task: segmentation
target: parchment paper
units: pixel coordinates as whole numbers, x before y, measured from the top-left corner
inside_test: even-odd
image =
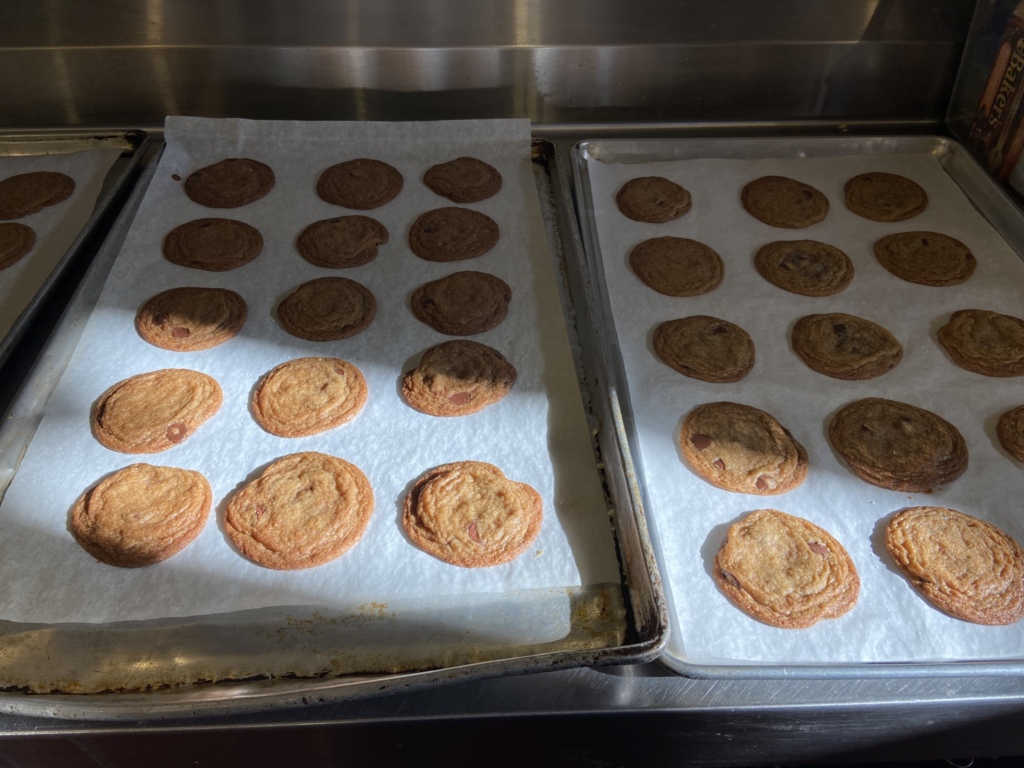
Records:
[[[884,526],[895,511],[917,505],[947,506],[986,519],[1024,543],[1024,520],[1019,501],[1024,485],[1024,468],[999,447],[994,430],[999,414],[1024,402],[1022,380],[989,378],[956,367],[937,342],[935,333],[958,308],[984,308],[1017,316],[1024,316],[1024,264],[975,210],[931,155],[887,155],[785,160],[704,159],[634,165],[589,162],[603,267],[635,417],[658,549],[671,597],[673,625],[669,653],[690,663],[738,662],[775,663],[999,659],[1024,657],[1022,627],[981,627],[949,617],[924,602],[892,565],[884,547]],[[715,586],[710,567],[729,526],[749,511],[772,507],[808,519],[829,531],[849,550],[863,580],[858,604],[848,615],[801,630],[783,630],[761,624],[735,608]],[[961,430],[969,447],[970,466],[961,478],[928,494],[897,493],[872,486],[856,478],[827,442],[827,425],[840,406],[869,395],[900,400],[936,412]],[[695,475],[681,458],[677,444],[682,419],[695,405],[720,399],[749,404],[773,414],[807,448],[811,465],[804,485],[780,496],[755,496],[718,490]],[[864,317],[886,326],[904,346],[903,362],[880,379],[847,383],[813,372],[790,350],[789,333],[795,321],[803,315],[836,311]],[[652,331],[661,321],[698,314],[713,315],[741,325],[755,341],[756,365],[741,382],[714,385],[681,376],[653,356]],[[663,235],[690,237],[714,247],[725,263],[725,277],[718,289],[699,297],[671,298],[648,289],[628,268],[628,253],[640,240]],[[821,239],[847,252],[857,271],[851,286],[831,297],[807,298],[778,289],[759,276],[753,265],[753,253],[768,241]],[[975,274],[960,287],[929,287],[901,281],[876,261],[871,244],[888,233],[911,230],[935,230],[962,240],[979,259]],[[802,230],[777,229],[759,222],[740,206],[740,189],[751,179],[770,174],[790,176],[812,185],[827,195],[832,208],[824,221]],[[903,223],[877,223],[860,218],[844,207],[843,184],[856,174],[882,170],[906,175],[926,188],[930,201],[925,212]],[[614,205],[614,192],[629,179],[649,175],[666,176],[692,192],[692,211],[674,222],[656,225],[629,221]]]
[[[415,598],[451,605],[458,596],[618,582],[613,544],[567,340],[531,168],[529,121],[436,123],[313,123],[167,118],[167,149],[68,369],[47,406],[47,412],[1,509],[0,567],[7,587],[0,598],[0,618],[36,622],[100,622],[209,614],[270,606],[307,605],[354,606]],[[235,552],[221,529],[225,499],[277,458],[308,449],[339,456],[361,467],[374,487],[376,510],[363,540],[338,560],[306,571],[276,572],[254,565]],[[426,348],[449,339],[415,319],[407,306],[410,291],[424,282],[464,269],[488,271],[508,281],[514,294],[507,319],[495,329],[473,337],[502,351],[518,369],[519,380],[507,399],[473,416],[443,419],[416,413],[398,395],[401,376]],[[536,543],[514,562],[493,568],[464,569],[442,563],[407,542],[398,520],[406,491],[423,472],[439,464],[467,459],[493,462],[511,478],[534,485],[544,499],[544,523]],[[65,528],[68,512],[78,496],[108,473],[138,461],[200,470],[210,479],[217,508],[199,539],[178,555],[156,566],[128,571],[98,563],[79,548]],[[185,442],[163,453],[139,457],[108,451],[89,432],[89,406],[110,385],[133,374],[168,367],[188,367],[213,375],[225,390],[222,410]],[[329,165],[361,156],[386,160],[404,174],[405,188],[394,201],[367,213],[385,224],[391,237],[372,263],[349,270],[326,270],[305,262],[292,247],[296,235],[313,221],[353,213],[322,201],[314,194],[317,177]],[[262,375],[283,361],[309,355],[335,355],[359,365],[369,384],[368,405],[352,423],[316,436],[289,440],[266,434],[254,423],[248,408],[252,389]],[[428,166],[468,154],[486,160],[500,170],[505,183],[497,196],[472,206],[498,221],[502,239],[492,251],[474,260],[444,264],[421,261],[406,248],[406,231],[417,214],[449,203],[419,182]],[[139,304],[160,290],[183,285],[231,287],[249,302],[249,318],[239,337],[211,350],[178,354],[151,346],[137,337],[132,322]],[[326,275],[343,275],[365,284],[377,297],[378,313],[368,330],[340,342],[307,342],[288,335],[273,317],[274,306],[298,284]],[[255,261],[231,272],[213,273],[174,266],[161,257],[161,240],[174,225],[205,216],[229,216],[255,225],[265,237],[264,250]],[[180,184],[192,171],[223,158],[246,156],[268,163],[277,175],[274,190],[260,201],[228,211],[204,208],[186,198]]]

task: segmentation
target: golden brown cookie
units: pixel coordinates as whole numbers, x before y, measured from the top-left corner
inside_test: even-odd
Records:
[[[804,482],[808,467],[808,456],[803,446],[771,415],[754,407],[730,402],[716,402],[697,406],[684,419],[679,440],[681,452],[695,473],[715,486],[728,491],[760,495],[775,495],[789,492]]]
[[[690,239],[667,236],[643,241],[633,248],[629,256],[630,267],[645,284],[661,294],[678,297],[699,295],[711,291],[721,283],[724,271],[722,259],[714,250],[702,243]]]
[[[883,327],[868,320],[844,313],[812,314],[801,318],[793,326],[791,340],[794,351],[811,369],[834,378],[846,380],[866,380],[880,376],[899,364],[903,354],[902,347],[893,335]]]
[[[926,231],[915,231],[892,234],[878,240],[873,247],[876,259],[892,274],[906,281],[929,286],[948,286],[963,283],[973,274],[976,266],[976,259],[969,249],[961,242],[953,238],[939,233]]]
[[[753,341],[747,332],[737,325],[714,317],[700,315],[663,322],[656,327],[653,338],[654,351],[661,360],[678,372],[689,377],[713,383],[724,383],[738,381],[746,376],[754,366],[755,352]]]
[[[248,308],[244,299],[237,292],[220,288],[182,287],[167,290],[148,299],[138,310],[135,319],[135,327],[140,337],[149,343],[169,351],[187,352],[208,349],[219,345],[233,338],[239,333],[247,318]]]
[[[636,178],[625,183],[618,191],[615,198],[617,207],[627,217],[633,220],[648,223],[664,223],[681,217],[689,211],[692,203],[690,193],[683,187],[665,178],[653,176]]]
[[[978,309],[968,309],[954,312],[949,321],[938,330],[938,339],[957,365],[967,370],[993,377],[1012,377],[1024,375],[1024,320],[1016,317]]]
[[[741,193],[741,205],[758,220],[775,227],[795,229],[808,227],[824,219],[828,213],[830,207],[828,199],[818,190],[811,186],[787,177],[773,176],[766,176],[754,180],[745,185]]]
[[[402,396],[411,407],[425,414],[445,417],[469,415],[503,399],[511,390],[517,379],[516,369],[502,354],[489,346],[468,340],[454,340],[432,347],[424,352],[417,367],[403,375]]]
[[[727,537],[715,559],[713,575],[720,589],[740,609],[754,618],[772,626],[789,629],[806,628],[823,619],[838,618],[853,608],[859,596],[860,582],[854,563],[843,546],[826,531],[804,519],[772,509],[761,509],[752,512],[730,527]]]
[[[918,592],[936,607],[956,618],[983,625],[1008,625],[1020,620],[1024,612],[1024,553],[1014,539],[993,525],[955,510],[941,507],[923,506],[902,510],[891,519],[886,528],[886,548],[900,570]]]
[[[370,210],[388,203],[400,193],[404,184],[404,179],[399,171],[387,163],[372,159],[362,158],[339,163],[325,170],[318,179],[316,190],[319,197],[329,203],[343,207],[358,210]]]
[[[35,243],[36,236],[34,230],[26,225],[14,222],[0,223],[0,271],[12,265],[31,250]]]
[[[353,547],[365,531],[374,510],[373,490],[365,475],[358,467],[339,458],[316,452],[306,452],[288,455],[270,464],[258,478],[245,486],[228,501],[225,516],[225,531],[235,546],[245,557],[262,566],[278,570],[293,570],[315,567],[335,559]]]
[[[289,361],[274,368],[264,376],[253,393],[251,405],[254,417],[263,429],[277,436],[292,438],[313,435],[335,428],[352,420],[364,407],[368,394],[367,384],[359,368],[344,360],[328,357],[307,357]]]
[[[230,158],[196,170],[187,177],[183,186],[185,194],[193,201],[206,207],[217,208],[235,208],[251,203],[264,197],[270,192],[275,183],[275,176],[272,169],[265,164],[249,158]]]
[[[499,240],[499,228],[496,222],[485,214],[467,208],[447,207],[429,211],[419,216],[410,227],[408,239],[409,245],[414,254],[428,261],[441,262],[459,261],[479,257],[492,249]]]
[[[1000,417],[997,424],[997,436],[1002,447],[1018,461],[1024,462],[1024,404],[1005,412]]]
[[[367,216],[353,215],[318,221],[305,228],[298,236],[295,246],[300,256],[316,266],[331,268],[348,268],[362,265],[371,261],[377,256],[378,246],[388,242],[389,233],[381,223]]]
[[[110,565],[129,568],[148,566],[170,558],[196,539],[206,524],[212,504],[212,490],[206,478],[198,472],[178,468],[160,467],[140,463],[131,465],[111,474],[80,497],[70,513],[69,529],[80,545],[96,559]]]
[[[291,335],[313,341],[328,341],[344,339],[356,335],[369,326],[376,314],[376,301],[372,293],[358,282],[342,277],[327,277],[312,280],[302,284],[278,304],[277,313],[281,326]]]
[[[55,205],[69,198],[75,189],[75,181],[64,173],[41,171],[15,175],[0,181],[0,220],[18,219],[35,213],[46,207]]]
[[[204,218],[188,222],[177,227],[167,234],[163,241],[162,250],[164,257],[170,262],[180,266],[216,272],[232,270],[250,262],[258,256],[263,248],[263,237],[255,227],[240,221],[221,218]]]
[[[927,207],[928,199],[926,192],[920,185],[903,176],[882,172],[871,172],[857,175],[844,185],[845,201],[847,208],[859,216],[875,221],[888,222],[897,222],[906,220],[919,214]]]
[[[506,317],[511,297],[511,289],[503,280],[491,274],[472,271],[461,271],[420,286],[413,291],[411,298],[411,310],[418,319],[440,332],[449,335],[466,336],[481,333],[496,327]]]
[[[874,485],[892,490],[916,493],[928,491],[939,485],[951,482],[963,474],[968,464],[968,451],[963,437],[957,428],[934,413],[906,403],[879,398],[868,398],[852,402],[838,411],[830,423],[828,434],[831,444],[857,476]]]
[[[760,248],[754,256],[755,267],[761,276],[774,285],[782,289],[799,295],[817,297],[833,295],[847,287],[854,277],[854,264],[843,251],[828,244],[813,240],[774,241]]]
[[[481,201],[495,195],[502,187],[502,177],[494,167],[478,159],[471,157],[461,157],[446,163],[436,165],[427,170],[423,177],[424,184],[437,194],[457,203],[469,203]]]
[[[484,462],[464,461],[437,467],[424,474],[411,489],[404,503],[402,524],[411,541],[422,550],[447,563],[470,568],[494,566],[514,560],[535,540],[542,523],[542,498],[530,485],[507,479],[498,467]]]
[[[206,374],[186,369],[163,369],[133,376],[117,383],[104,392],[93,406],[91,417],[92,433],[101,444],[112,450],[124,453],[154,453],[167,450],[189,438],[197,429],[220,409],[223,398],[222,390],[216,380]]]

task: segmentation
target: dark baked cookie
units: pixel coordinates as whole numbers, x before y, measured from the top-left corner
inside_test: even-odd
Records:
[[[997,424],[997,436],[1002,447],[1018,461],[1024,462],[1024,404],[1005,412],[1000,417]]]
[[[302,284],[280,302],[277,308],[277,316],[284,330],[296,337],[313,341],[326,341],[339,340],[354,336],[369,326],[376,314],[376,300],[369,290],[356,281],[340,277],[326,277],[312,280]]]
[[[46,207],[55,205],[69,198],[75,189],[75,181],[64,173],[40,171],[15,175],[0,181],[0,220],[7,220],[21,218],[37,212]]]
[[[772,509],[761,509],[750,513],[729,528],[726,540],[715,558],[713,575],[720,589],[737,607],[754,618],[775,627],[791,629],[809,627],[823,619],[837,618],[852,609],[859,596],[860,580],[853,562],[844,547],[826,531],[804,519]]]
[[[472,271],[461,271],[423,285],[415,289],[411,297],[411,310],[417,318],[441,333],[460,336],[474,335],[494,328],[504,320],[511,297],[511,289],[502,279],[490,274]]]
[[[447,262],[463,260],[478,257],[490,251],[499,241],[499,228],[496,222],[488,216],[472,209],[453,207],[447,207],[429,211],[419,216],[410,227],[408,239],[410,247],[414,254],[428,261]]]
[[[316,452],[291,454],[270,464],[260,477],[246,485],[229,500],[225,514],[225,530],[234,545],[245,557],[264,567],[280,570],[304,569],[321,565],[337,558],[356,544],[366,530],[374,508],[373,490],[365,475],[358,467],[339,458]]]
[[[26,225],[14,222],[0,224],[0,271],[12,265],[31,250],[35,243],[36,236],[34,230]]]
[[[402,524],[411,541],[422,550],[446,563],[471,568],[499,565],[515,559],[534,541],[541,528],[543,503],[539,494],[529,485],[507,479],[498,467],[482,462],[464,461],[436,467],[421,477],[407,495],[404,505]]]
[[[938,339],[957,365],[967,370],[993,377],[1011,377],[1024,375],[1024,320],[1019,318],[986,310],[968,309],[954,312],[949,321],[938,330]]]
[[[905,509],[892,518],[886,528],[886,548],[900,570],[916,590],[937,608],[959,619],[983,625],[1005,625],[1017,622],[1024,614],[1024,553],[1014,539],[989,523],[949,508],[925,506]]]
[[[449,162],[432,166],[423,176],[423,183],[434,192],[457,203],[469,203],[476,202],[489,198],[498,192],[502,185],[502,177],[494,167],[478,159],[471,157],[461,157]]]
[[[378,246],[388,242],[389,233],[381,223],[367,216],[352,215],[315,222],[304,229],[298,236],[295,246],[297,251],[304,259],[317,266],[329,268],[350,268],[368,263],[377,256]]]
[[[368,397],[368,388],[364,377],[358,367],[342,359],[326,357],[307,357],[289,361],[276,367],[264,376],[253,393],[251,407],[255,419],[264,430],[278,436],[291,438],[315,435],[351,421],[362,409]]]
[[[402,396],[411,407],[428,415],[445,417],[469,415],[503,399],[511,390],[517,379],[516,369],[500,352],[486,345],[469,340],[453,340],[430,348],[424,352],[418,365],[403,376]]]
[[[882,326],[862,318],[842,313],[829,313],[804,316],[794,324],[791,339],[794,351],[813,370],[834,378],[846,380],[865,380],[880,376],[895,367],[902,358],[903,350],[896,338]]]
[[[906,281],[931,286],[948,286],[963,283],[973,274],[976,266],[976,259],[969,249],[958,240],[936,232],[916,231],[892,234],[878,240],[872,247],[877,259],[890,273]]]
[[[746,376],[754,366],[755,351],[752,339],[741,327],[727,321],[708,316],[692,316],[663,322],[656,327],[653,338],[654,351],[661,360],[678,372],[689,377],[713,383],[724,383],[738,381]]]
[[[679,185],[665,178],[652,176],[633,179],[622,186],[616,194],[616,205],[623,214],[633,220],[648,223],[664,223],[681,217],[691,209],[691,194]]]
[[[165,258],[176,265],[209,271],[220,272],[237,268],[255,259],[263,249],[263,237],[257,229],[241,221],[221,218],[204,218],[182,224],[174,229],[164,238],[162,251]]]
[[[318,179],[316,190],[319,197],[329,203],[343,207],[358,210],[370,210],[388,203],[400,193],[404,184],[404,180],[400,172],[389,164],[378,160],[362,158],[339,163],[325,170]]]
[[[854,265],[844,252],[834,246],[814,240],[774,241],[760,248],[754,256],[755,266],[760,275],[775,286],[799,295],[817,297],[833,295],[847,287],[854,277]]]
[[[154,453],[167,450],[184,441],[220,409],[223,398],[221,387],[212,377],[196,371],[185,369],[163,369],[130,377],[115,384],[102,394],[92,409],[91,426],[93,434],[101,444],[112,450],[124,453]]]
[[[871,220],[885,222],[899,222],[916,216],[927,207],[928,199],[926,192],[921,186],[906,177],[884,172],[871,172],[859,175],[849,180],[844,187],[846,206],[857,215]]]
[[[185,194],[193,201],[206,207],[217,208],[235,208],[251,203],[264,197],[270,192],[275,183],[275,177],[272,169],[265,164],[248,158],[230,158],[196,170],[187,177],[183,186]]]
[[[644,240],[633,248],[629,256],[630,267],[645,284],[661,294],[678,297],[699,295],[711,291],[721,283],[724,271],[722,259],[713,249],[695,240],[669,236]]]
[[[180,551],[197,538],[206,524],[212,504],[212,490],[206,478],[198,472],[177,468],[134,464],[113,473],[87,492],[77,501],[70,514],[69,529],[79,544],[97,560],[114,566],[130,568],[148,566],[167,559]]]
[[[744,208],[756,218],[769,225],[781,228],[806,228],[824,219],[830,208],[828,199],[818,190],[811,186],[787,177],[773,176],[766,176],[754,180],[745,185],[741,193],[741,202]]]
[[[247,318],[248,310],[245,300],[236,292],[220,288],[183,287],[166,290],[148,299],[139,309],[135,318],[135,327],[140,337],[149,343],[161,348],[173,351],[186,352],[208,349],[228,341],[239,333]]]
[[[858,477],[874,485],[891,490],[915,493],[928,491],[939,485],[951,482],[963,474],[968,464],[968,451],[963,437],[957,428],[932,412],[905,403],[879,398],[868,398],[852,402],[838,411],[830,423],[828,434],[831,444]]]
[[[773,495],[785,493],[799,486],[807,476],[808,456],[803,446],[771,415],[754,407],[730,402],[716,402],[697,406],[684,419],[679,439],[680,449],[685,459],[698,475],[713,485],[728,491],[760,495]]]

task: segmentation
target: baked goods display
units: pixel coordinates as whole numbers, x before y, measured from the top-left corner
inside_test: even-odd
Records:
[[[316,192],[321,199],[334,205],[357,210],[370,210],[384,205],[398,196],[404,185],[404,180],[400,172],[388,163],[373,158],[359,158],[336,164],[323,171],[316,184]]]
[[[912,180],[900,175],[883,172],[868,172],[854,177],[844,185],[845,203],[848,209],[860,216],[874,221],[889,222],[903,221],[918,215],[927,207],[928,201],[927,193],[921,186]]]
[[[706,293],[717,287],[723,279],[724,265],[720,256],[708,246],[691,239],[675,237],[660,237],[643,241],[631,250],[629,257],[630,268],[648,286],[659,293],[670,296],[694,296]]]
[[[803,316],[797,320],[791,332],[791,341],[794,352],[813,370],[836,379],[860,381],[878,377],[889,371],[899,363],[903,355],[902,347],[896,338],[882,326],[867,319],[844,313],[835,312]]]
[[[232,270],[249,263],[259,255],[263,248],[263,238],[258,229],[244,222],[223,218],[202,218],[182,224],[169,232],[163,242],[163,255],[171,263],[190,268],[216,272]]]
[[[830,204],[826,196],[812,186],[788,177],[776,176],[763,176],[747,183],[741,191],[741,202],[744,209],[753,216],[768,225],[781,228],[800,229],[808,227],[823,220],[829,212]]]
[[[945,234],[927,231],[912,231],[892,234],[879,239],[873,247],[876,258],[889,272],[902,279],[910,282],[937,287],[962,284],[973,274],[977,262],[972,252],[961,242]]]
[[[402,396],[411,407],[427,415],[449,417],[473,414],[503,399],[509,394],[517,379],[517,370],[501,353],[489,346],[470,340],[452,340],[425,350],[416,367],[404,374],[402,385]]]
[[[305,259],[316,266],[339,269],[356,267],[368,263],[378,255],[378,246],[388,243],[389,234],[386,228],[378,221],[368,216],[352,215],[318,221],[303,229],[296,240],[295,246],[298,253]]]
[[[766,244],[757,251],[753,261],[759,274],[775,286],[798,295],[819,297],[833,295],[847,287],[854,277],[855,269],[848,255],[834,246],[814,240],[799,240],[795,241],[777,241]]]
[[[488,273],[473,271],[461,271],[419,286],[413,291],[410,301],[411,311],[416,318],[438,331],[447,335],[465,336],[479,334],[494,328],[505,319],[512,298],[510,286],[500,278]]]
[[[282,327],[290,334],[299,338],[322,342],[346,339],[366,329],[374,319],[377,309],[376,299],[368,289],[357,281],[340,277],[326,277],[315,279],[299,285],[277,305],[277,315]]]
[[[254,417],[264,430],[282,437],[302,437],[316,434],[335,428],[352,420],[362,409],[368,397],[368,390],[365,378],[359,368],[347,361],[336,358],[310,357],[291,360],[278,366],[262,377],[253,394],[251,406]]]
[[[478,202],[490,198],[500,190],[502,185],[502,175],[491,165],[477,158],[471,157],[461,157],[448,162],[434,165],[423,174],[423,183],[434,192],[459,204]]]
[[[747,332],[733,323],[710,316],[693,316],[663,322],[654,329],[653,342],[655,354],[665,363],[685,376],[713,383],[726,383],[738,381],[746,376],[754,366],[755,352],[753,341]]]
[[[275,175],[270,166],[250,158],[228,158],[193,171],[184,181],[183,190],[190,199],[202,206],[214,208],[236,208],[250,204],[266,196],[275,185]]]
[[[683,187],[663,177],[639,177],[626,182],[617,192],[615,198],[616,205],[623,215],[636,221],[648,223],[663,223],[677,219],[689,211],[692,204],[690,193]]]
[[[232,290],[220,288],[179,287],[166,290],[146,300],[138,309],[135,319],[135,327],[140,337],[151,344],[170,351],[190,352],[208,349],[224,343],[237,336],[245,324],[248,314],[248,307],[241,295]]]
[[[446,207],[429,211],[417,217],[409,229],[408,242],[411,251],[422,259],[438,262],[458,261],[476,258],[489,252],[498,242],[500,234],[498,224],[489,216],[473,209],[456,207]]]

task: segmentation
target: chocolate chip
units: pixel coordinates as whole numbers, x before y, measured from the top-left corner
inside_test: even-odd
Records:
[[[477,543],[481,543],[476,522],[475,521],[470,524],[468,528],[468,535],[473,541]]]
[[[802,190],[802,192],[805,197],[805,198],[810,199],[813,197],[813,193],[809,190],[804,189],[806,190]]]
[[[728,329],[721,325],[717,325],[712,328],[712,332],[717,335],[718,334],[726,333]]]
[[[164,312],[154,314],[153,321],[155,325],[161,326],[165,324],[169,318],[168,314]]]
[[[710,446],[712,441],[709,436],[702,434],[696,434],[691,437],[691,443],[696,450],[700,451],[704,450]]]
[[[833,325],[833,329],[834,333],[842,335],[846,330],[846,326],[840,323],[838,323]]]
[[[181,180],[181,176],[180,175],[175,173],[176,174],[172,174],[171,178],[176,181],[180,181]]]
[[[175,338],[186,338],[190,335],[190,331],[188,328],[180,327],[175,327],[172,332],[172,336]]]
[[[188,434],[186,425],[179,423],[173,423],[167,427],[165,434],[169,441],[176,444],[182,442],[187,438]]]
[[[828,555],[830,551],[825,545],[818,542],[812,542],[808,544],[808,545],[811,550],[817,554],[822,555]]]
[[[725,470],[726,466],[724,462],[720,457],[713,462],[713,466],[720,470]]]
[[[765,490],[769,487],[768,483],[766,479],[763,475],[757,477],[755,483],[755,487],[759,490]]]
[[[472,400],[472,395],[468,392],[461,392],[451,395],[447,400],[454,405],[464,405],[468,403]]]

